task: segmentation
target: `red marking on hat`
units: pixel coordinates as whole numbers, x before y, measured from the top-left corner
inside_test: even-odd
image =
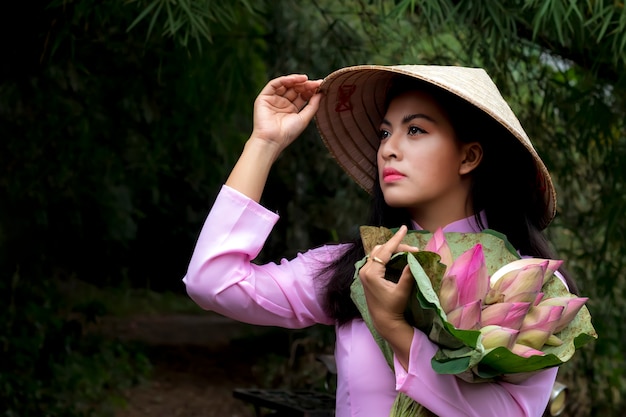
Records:
[[[340,85],[338,92],[338,100],[335,109],[336,112],[351,111],[353,108],[350,99],[356,90],[356,85],[352,84],[345,85]]]

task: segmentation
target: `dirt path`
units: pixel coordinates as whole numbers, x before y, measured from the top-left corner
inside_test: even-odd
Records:
[[[255,368],[262,356],[273,347],[263,342],[257,342],[258,336],[273,330],[244,325],[216,315],[207,314],[199,316],[147,316],[130,319],[105,319],[102,324],[105,330],[124,340],[146,343],[148,356],[153,366],[150,380],[125,392],[127,406],[116,413],[116,417],[173,417],[177,416],[192,417],[246,417],[254,415],[253,409],[232,396],[233,388],[259,386]]]
[[[325,368],[313,358],[314,354],[305,352],[301,357],[305,367],[300,367],[297,372],[283,364],[288,363],[289,348],[297,344],[290,340],[290,331],[245,325],[211,313],[199,315],[140,316],[129,319],[104,319],[100,327],[105,333],[127,341],[138,341],[145,344],[148,357],[153,367],[150,380],[124,392],[127,405],[116,412],[115,417],[255,417],[255,412],[251,406],[233,397],[233,389],[238,388],[269,388],[272,383],[286,383],[290,386],[296,385],[303,380],[285,380],[284,375],[305,376],[314,380],[325,373]],[[581,398],[568,396],[569,407],[563,416],[588,415],[580,410],[588,410],[588,404],[581,404]],[[278,377],[273,379],[268,376],[267,369],[281,367],[277,372]],[[269,357],[275,362],[269,367],[266,363]],[[579,386],[562,378],[570,387]]]

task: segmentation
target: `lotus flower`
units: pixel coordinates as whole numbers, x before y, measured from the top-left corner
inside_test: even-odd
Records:
[[[436,252],[447,267],[441,280],[438,296],[441,308],[446,315],[446,320],[457,329],[466,330],[480,330],[482,346],[486,349],[503,346],[525,357],[536,354],[543,345],[559,346],[563,342],[553,334],[560,331],[572,321],[587,299],[562,297],[544,299],[542,287],[563,262],[556,260],[529,258],[516,260],[501,266],[489,279],[482,245],[478,243],[453,260],[450,248],[441,229],[438,229],[423,250]]]
[[[441,286],[439,292],[439,296],[442,308],[445,313],[448,314],[455,309],[459,307],[459,290],[456,275],[444,275],[441,282]]]
[[[535,302],[542,288],[544,280],[545,272],[549,264],[547,260],[534,259],[534,262],[528,262],[532,259],[524,259],[525,263],[520,265],[520,268],[511,268],[509,264],[495,272],[490,281],[492,285],[486,300],[487,305],[497,302]]]
[[[535,306],[530,309],[523,322],[516,343],[523,344],[539,350],[546,342],[554,332],[558,324],[564,310],[562,305],[551,306],[547,305],[544,306]]]
[[[447,316],[448,321],[457,328],[467,330],[471,330],[478,329],[480,324],[481,311],[482,305],[481,300],[475,300],[475,301],[459,307],[450,312]]]
[[[481,313],[481,326],[487,326],[497,324],[514,329],[519,329],[523,321],[526,314],[531,306],[531,304],[527,302],[518,302],[516,303],[504,302],[489,305],[484,308]]]
[[[541,351],[525,345],[519,344],[514,344],[512,348],[510,350],[517,355],[523,357],[527,358],[531,356],[539,355],[544,357],[545,353]]]
[[[563,306],[564,308],[563,312],[553,333],[557,333],[564,329],[575,317],[579,311],[588,299],[587,297],[556,297],[541,301],[537,306]]]
[[[509,263],[503,266],[493,274],[490,280],[492,286],[504,275],[512,271],[524,268],[525,266],[541,264],[547,261],[546,270],[545,268],[543,283],[561,266],[563,261],[557,260],[534,258],[524,258]]]
[[[454,308],[468,304],[478,300],[484,300],[489,289],[489,279],[482,247],[482,245],[478,244],[461,254],[452,264],[447,270],[447,275],[455,277],[458,297]],[[440,294],[440,298],[445,298],[447,294]],[[442,286],[444,285],[442,279]]]
[[[480,331],[482,336],[481,341],[485,349],[489,349],[499,347],[505,347],[509,349],[512,349],[517,336],[519,332],[519,330],[509,328],[495,325],[489,325],[481,328]]]
[[[441,257],[440,262],[446,266],[446,273],[443,275],[446,276],[448,267],[453,264],[453,258],[452,253],[444,234],[442,229],[438,228],[426,245],[423,250],[432,252],[436,253]]]

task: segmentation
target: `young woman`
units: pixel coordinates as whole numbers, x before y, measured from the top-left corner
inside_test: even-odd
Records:
[[[452,375],[437,375],[430,365],[437,348],[424,333],[410,326],[402,317],[413,282],[407,270],[396,285],[384,278],[386,263],[394,252],[416,250],[400,243],[408,229],[442,230],[446,232],[478,232],[487,227],[503,232],[523,256],[552,257],[541,233],[555,214],[555,195],[550,176],[519,123],[487,74],[482,69],[412,65],[387,67],[375,66],[348,67],[334,72],[323,81],[311,81],[304,75],[289,75],[269,81],[254,103],[254,130],[232,172],[218,196],[199,237],[184,281],[191,298],[202,307],[246,323],[301,328],[318,323],[335,325],[338,380],[336,416],[388,416],[396,395],[401,391],[438,416],[540,416],[544,411],[557,372],[555,368],[536,373],[517,385],[508,382],[468,383]],[[258,204],[271,166],[279,155],[303,130],[314,116],[325,143],[340,165],[373,196],[370,225],[401,227],[393,238],[372,250],[367,262],[359,271],[373,325],[394,351],[394,369],[390,368],[350,297],[355,262],[366,255],[359,241],[319,247],[280,262],[262,265],[252,264],[279,216]]]

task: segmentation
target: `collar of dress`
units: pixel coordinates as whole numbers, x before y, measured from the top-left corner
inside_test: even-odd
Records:
[[[484,210],[479,213],[479,215],[484,228],[480,227],[474,215],[455,221],[447,225],[443,228],[443,232],[471,233],[477,233],[488,227],[486,215]],[[424,230],[420,225],[413,221],[412,222],[413,228],[416,230]]]

